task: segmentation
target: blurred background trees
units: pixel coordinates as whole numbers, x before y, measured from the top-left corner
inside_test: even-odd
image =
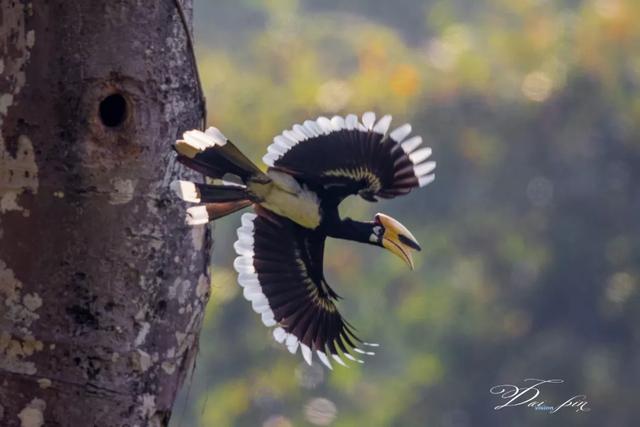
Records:
[[[407,122],[432,146],[438,165],[435,184],[403,198],[375,205],[349,199],[342,214],[365,219],[377,211],[389,213],[409,226],[425,249],[417,258],[417,271],[407,271],[399,261],[381,251],[345,242],[329,242],[326,259],[329,280],[344,298],[340,309],[365,338],[382,343],[378,354],[363,365],[329,372],[316,364],[310,368],[278,346],[240,295],[232,265],[237,217],[216,223],[215,273],[196,373],[172,421],[175,426],[251,426],[282,427],[306,425],[360,426],[499,426],[503,425],[632,426],[638,418],[637,391],[640,386],[639,328],[640,214],[640,3],[634,0],[491,0],[369,1],[221,0],[196,2],[196,33],[200,66],[210,104],[209,120],[258,160],[275,134],[306,118],[371,110],[394,115],[395,126]],[[566,383],[544,389],[545,401],[559,403],[576,394],[586,394],[592,411],[578,414],[569,409],[552,415],[527,408],[493,409],[499,402],[489,391],[490,386],[533,378],[563,378]]]

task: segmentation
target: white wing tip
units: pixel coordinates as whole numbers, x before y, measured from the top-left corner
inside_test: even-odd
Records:
[[[329,360],[325,353],[319,350],[315,353],[317,353],[318,357],[322,363],[326,366],[331,370],[333,370],[333,369]]]
[[[357,129],[359,124],[357,115],[353,114],[348,114],[345,118],[345,128],[348,130],[352,130]]]
[[[423,141],[421,136],[414,136],[400,143],[402,150],[407,154],[409,154],[413,152],[417,147],[421,145]]]
[[[391,124],[392,116],[388,114],[380,118],[373,128],[374,132],[379,134],[384,135],[386,134]]]
[[[263,156],[262,160],[267,166],[272,167],[274,166],[274,157],[272,152],[268,152],[267,154]]]
[[[412,129],[411,125],[409,123],[405,123],[391,132],[389,135],[392,139],[398,143],[400,143],[411,133]]]
[[[339,131],[345,128],[346,125],[345,120],[342,116],[334,115],[331,120],[331,124],[333,129],[333,131]]]
[[[431,183],[435,180],[435,174],[428,174],[430,175],[426,175],[419,177],[419,187],[423,187]]]
[[[426,161],[428,162],[421,163],[417,165],[414,165],[414,172],[415,176],[419,178],[423,176],[425,176],[431,173],[436,167],[436,162],[434,161]]]
[[[298,348],[300,343],[296,336],[290,333],[287,333],[287,337],[285,342],[288,349],[291,354],[295,354]]]
[[[316,122],[325,135],[331,133],[332,131],[331,121],[327,117],[321,116],[316,119]]]
[[[362,350],[358,348],[354,348],[353,350],[358,353],[371,356],[375,355],[375,352],[367,351]]]
[[[348,353],[344,353],[344,355],[346,358],[355,362],[363,364],[364,362],[363,360],[355,358],[355,357]]]
[[[414,165],[416,165],[422,162],[431,156],[432,152],[431,148],[429,147],[425,147],[416,150],[409,154],[409,157],[411,161]]]
[[[275,340],[279,343],[283,343],[287,336],[287,334],[285,330],[281,327],[278,327],[273,330],[273,335]]]
[[[362,123],[365,127],[368,130],[372,130],[374,126],[375,120],[376,117],[374,112],[368,111],[369,112],[365,112],[362,116]]]
[[[261,319],[263,323],[266,327],[271,327],[276,325],[276,321],[275,320],[273,311],[269,310],[263,313],[262,312]]]
[[[310,366],[312,365],[312,352],[310,348],[306,345],[304,343],[300,343],[300,346],[303,357],[306,363]]]
[[[246,227],[247,231],[248,231],[252,232],[254,227],[253,221],[255,220],[257,216],[255,213],[251,212],[246,212],[242,214],[241,219],[241,227],[238,229],[245,229]]]
[[[338,354],[332,354],[332,357],[336,362],[345,367],[348,367],[344,361],[342,360]]]
[[[250,302],[253,310],[260,315],[262,323],[268,327],[276,326],[275,314],[271,308],[269,301],[264,293],[254,266],[254,221],[257,215],[251,212],[245,212],[241,218],[241,225],[237,230],[238,238],[233,246],[238,255],[234,260],[233,265],[235,270],[239,273],[238,278],[238,283],[243,289],[243,297]],[[273,330],[273,336],[277,342],[282,342],[289,336],[283,328],[279,327]]]

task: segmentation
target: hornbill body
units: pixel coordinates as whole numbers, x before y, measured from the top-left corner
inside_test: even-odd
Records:
[[[407,138],[412,129],[408,123],[388,133],[391,118],[388,114],[376,122],[374,113],[364,113],[361,121],[354,115],[305,121],[275,137],[263,159],[268,168],[264,173],[247,158],[218,130],[212,127],[205,132],[190,130],[175,145],[179,161],[213,179],[221,179],[229,173],[242,179],[242,185],[224,181],[213,185],[174,180],[171,187],[183,200],[199,204],[187,210],[187,222],[192,225],[203,224],[252,205],[255,213],[244,213],[234,247],[238,255],[233,263],[244,295],[267,327],[274,327],[273,337],[294,353],[300,348],[305,361],[310,364],[314,353],[331,369],[330,360],[345,365],[343,358],[360,362],[352,353],[374,354],[357,346],[377,346],[361,341],[355,334],[352,326],[340,315],[335,304],[339,297],[326,281],[323,272],[324,243],[327,237],[346,239],[383,247],[398,255],[413,269],[411,250],[421,250],[416,240],[401,223],[383,214],[376,214],[372,221],[364,222],[340,218],[338,206],[346,196],[357,194],[369,201],[401,195],[433,182],[435,162],[429,160],[431,148],[420,148],[422,140],[419,136]]]

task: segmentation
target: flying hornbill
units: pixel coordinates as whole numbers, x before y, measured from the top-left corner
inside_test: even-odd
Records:
[[[273,334],[276,341],[285,345],[292,354],[300,347],[304,360],[311,365],[314,351],[325,365],[331,368],[329,357],[345,366],[341,356],[361,363],[352,353],[374,354],[357,347],[356,342],[369,347],[378,345],[360,341],[353,328],[338,312],[335,302],[339,297],[326,281],[323,272],[324,243],[327,237],[351,240],[383,247],[400,257],[413,269],[411,251],[421,249],[414,236],[395,219],[380,213],[367,223],[339,217],[338,206],[347,196],[357,194],[369,201],[406,194],[416,187],[422,187],[434,181],[435,161],[426,161],[431,155],[431,148],[418,148],[422,142],[421,136],[408,137],[412,126],[405,124],[387,134],[392,117],[386,114],[376,122],[374,113],[366,112],[360,122],[356,115],[325,117],[295,125],[274,138],[263,160],[268,167],[265,174],[217,129],[211,126],[204,132],[196,130],[187,131],[175,146],[180,162],[210,178],[221,179],[226,173],[239,177],[244,185],[224,181],[213,184],[173,181],[172,188],[183,200],[199,204],[187,210],[187,223],[194,225],[203,224],[252,205],[254,212],[243,214],[234,247],[238,255],[233,263],[244,295],[267,327],[275,327]]]

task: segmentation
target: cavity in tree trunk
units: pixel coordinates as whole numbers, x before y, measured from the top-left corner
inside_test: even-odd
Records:
[[[182,21],[177,0],[146,2],[127,0],[96,0],[90,1],[0,0],[0,426],[78,426],[167,425],[175,396],[194,359],[197,337],[210,287],[207,272],[209,241],[205,228],[188,229],[183,222],[183,207],[168,193],[168,184],[180,168],[174,164],[171,144],[184,130],[199,127],[203,109],[187,40],[191,0],[183,0],[186,19]]]

